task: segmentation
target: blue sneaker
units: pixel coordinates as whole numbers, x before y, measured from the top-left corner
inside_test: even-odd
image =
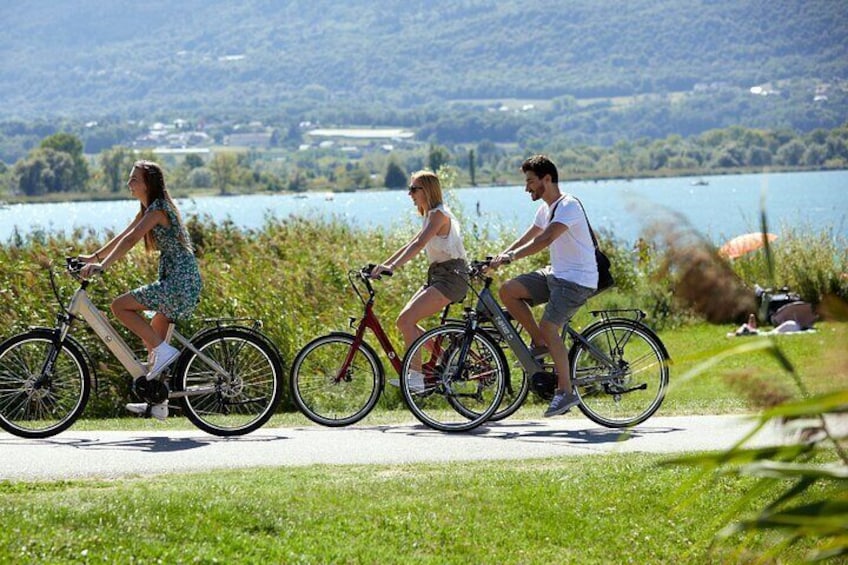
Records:
[[[550,417],[564,414],[569,411],[572,407],[578,405],[580,401],[578,396],[572,392],[570,393],[558,390],[555,394],[551,402],[549,407],[544,414],[545,417]]]

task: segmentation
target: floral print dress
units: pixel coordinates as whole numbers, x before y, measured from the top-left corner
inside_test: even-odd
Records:
[[[170,226],[157,225],[152,228],[153,236],[160,253],[158,276],[159,280],[131,291],[130,294],[141,304],[149,309],[163,314],[171,320],[183,319],[189,317],[198,304],[202,283],[196,258],[191,250],[190,237],[184,227],[179,224],[175,211],[162,199],[156,199],[148,207],[147,211],[160,210],[165,212],[170,222]],[[181,230],[188,247],[184,246],[179,237]]]

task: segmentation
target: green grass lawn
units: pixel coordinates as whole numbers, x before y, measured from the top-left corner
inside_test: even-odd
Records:
[[[661,456],[598,456],[523,461],[377,466],[322,466],[184,474],[161,477],[41,483],[0,483],[0,561],[12,563],[510,563],[726,563],[750,557],[774,543],[767,534],[737,539],[711,547],[714,537],[735,514],[751,510],[748,504],[737,508],[737,500],[753,485],[753,480],[699,478],[697,470],[663,465]],[[783,556],[793,561],[803,556],[810,546],[804,543]]]

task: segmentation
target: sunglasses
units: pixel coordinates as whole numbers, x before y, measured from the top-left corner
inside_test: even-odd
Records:
[[[425,188],[422,186],[409,185],[408,190],[410,194],[413,193],[418,190],[422,190]]]

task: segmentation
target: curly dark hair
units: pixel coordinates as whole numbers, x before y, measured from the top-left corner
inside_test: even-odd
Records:
[[[553,183],[558,183],[558,173],[556,165],[547,156],[539,154],[529,157],[522,163],[521,168],[522,172],[532,171],[540,179],[549,174]]]

